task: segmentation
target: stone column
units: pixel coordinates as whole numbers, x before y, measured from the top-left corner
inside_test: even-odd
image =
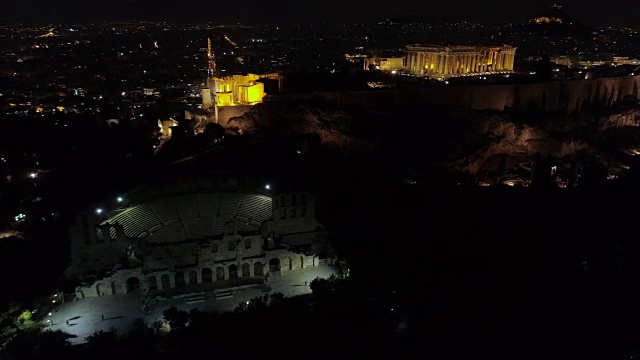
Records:
[[[448,75],[450,70],[449,71],[450,65],[451,60],[449,55],[445,55],[444,73],[444,75]]]
[[[429,73],[429,66],[431,62],[432,53],[426,53],[425,56],[425,61],[423,67],[424,65],[424,73],[427,74]]]
[[[417,60],[418,54],[417,52],[413,52],[412,59],[412,65],[411,72],[414,73],[416,72],[417,66]]]
[[[497,53],[492,51],[491,54],[491,58],[492,72],[495,71],[496,65],[496,59]]]

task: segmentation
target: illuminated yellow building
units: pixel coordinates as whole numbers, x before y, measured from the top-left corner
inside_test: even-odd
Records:
[[[451,77],[480,74],[501,73],[513,71],[516,47],[508,45],[498,46],[426,46],[418,44],[407,46],[406,67],[410,73],[418,75],[442,79]]]
[[[375,56],[377,57],[370,57],[364,59],[364,70],[371,70],[372,68],[376,70],[388,71],[401,70],[405,68],[405,58],[403,57],[384,58]]]
[[[213,98],[215,98],[218,106],[252,105],[257,103],[261,103],[266,94],[264,91],[264,83],[257,81],[264,78],[281,80],[281,76],[277,74],[265,74],[261,75],[253,74],[235,75],[219,78],[215,77],[209,80],[208,86]],[[206,100],[209,98],[203,94],[203,104],[205,108],[209,107]],[[204,92],[208,91],[205,88]]]

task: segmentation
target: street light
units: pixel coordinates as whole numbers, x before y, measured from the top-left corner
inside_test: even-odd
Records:
[[[266,190],[270,190],[271,188],[270,184],[266,184],[265,187]]]
[[[99,209],[96,209],[96,213],[99,214],[101,214],[103,210],[101,208],[97,208]]]
[[[118,203],[122,203],[124,199],[122,198],[124,197],[119,197],[121,196],[117,197],[117,199],[116,199]]]

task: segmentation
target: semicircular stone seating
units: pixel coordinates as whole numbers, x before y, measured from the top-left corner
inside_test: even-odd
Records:
[[[197,194],[184,195],[157,200],[147,204],[136,205],[121,212],[106,221],[111,224],[118,223],[124,227],[125,235],[129,238],[137,238],[146,237],[146,241],[152,243],[162,243],[179,241],[189,239],[198,239],[224,233],[226,221],[238,219],[237,231],[253,231],[258,230],[261,223],[272,218],[272,199],[264,195],[233,193],[201,193]]]

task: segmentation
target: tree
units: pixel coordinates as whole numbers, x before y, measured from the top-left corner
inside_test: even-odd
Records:
[[[169,323],[171,329],[175,329],[182,328],[186,327],[189,320],[189,314],[185,311],[177,309],[177,307],[173,306],[163,311],[163,315],[165,320]]]
[[[216,123],[211,122],[206,124],[203,135],[208,138],[212,140],[221,138],[225,135],[225,131],[224,127]]]
[[[147,326],[143,319],[138,318],[133,320],[123,339],[125,341],[127,349],[134,352],[149,352],[155,350],[157,342],[157,338],[153,329]]]
[[[120,348],[121,343],[116,331],[114,328],[110,328],[110,329],[106,331],[100,330],[86,337],[87,347],[92,349],[96,353],[113,351],[117,348]]]
[[[5,346],[0,353],[0,358],[9,360],[14,359],[18,360],[41,359],[53,359],[62,358],[68,355],[70,351],[70,344],[68,340],[71,336],[59,330],[53,331],[42,331],[39,329],[32,329],[25,331],[19,331]]]

